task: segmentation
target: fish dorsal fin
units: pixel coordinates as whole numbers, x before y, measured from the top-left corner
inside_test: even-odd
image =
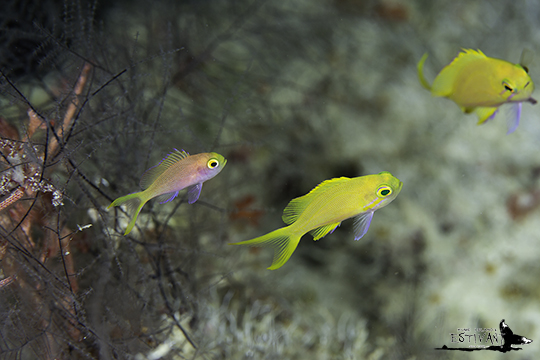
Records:
[[[454,59],[450,64],[443,68],[436,78],[432,85],[431,91],[433,96],[449,96],[453,93],[455,80],[461,70],[472,61],[475,61],[479,59],[488,59],[480,50],[467,49],[463,49]]]
[[[470,57],[483,58],[487,58],[487,57],[482,51],[478,49],[476,50],[472,49],[468,49],[462,48],[460,53],[458,55],[452,62],[450,65],[455,62],[466,57]]]
[[[143,175],[140,181],[140,187],[144,190],[148,188],[154,181],[170,167],[180,161],[188,157],[189,155],[186,151],[174,149],[174,151],[169,154],[157,165],[147,170]]]
[[[529,72],[529,68],[530,66],[533,62],[535,55],[534,51],[528,48],[524,48],[522,52],[520,57],[519,64],[527,73]]]
[[[318,185],[307,194],[303,196],[291,200],[287,206],[284,210],[282,218],[285,223],[289,225],[296,221],[298,218],[306,208],[313,200],[316,197],[332,188],[345,182],[350,180],[350,178],[344,177],[330,179],[324,181]]]

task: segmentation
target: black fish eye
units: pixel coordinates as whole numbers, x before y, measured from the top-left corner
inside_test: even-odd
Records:
[[[391,194],[392,190],[387,186],[381,186],[377,191],[377,195],[380,197],[385,197]]]
[[[208,161],[207,166],[211,169],[212,169],[218,166],[219,162],[216,160],[212,159]]]

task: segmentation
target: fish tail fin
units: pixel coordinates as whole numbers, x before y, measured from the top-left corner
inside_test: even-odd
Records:
[[[424,64],[428,56],[428,53],[425,53],[420,60],[417,65],[417,69],[418,77],[419,81],[424,88],[430,91],[432,87],[431,86],[427,81],[424,76],[423,71]]]
[[[273,270],[277,269],[284,265],[289,259],[295,250],[303,234],[300,235],[292,233],[290,226],[278,229],[267,234],[250,240],[235,243],[231,243],[228,245],[244,245],[260,247],[269,247],[274,249],[274,256],[272,264],[268,269]]]
[[[129,234],[133,228],[137,219],[138,215],[145,204],[148,200],[143,195],[144,192],[136,192],[138,193],[129,194],[116,199],[109,205],[107,209],[124,204],[126,204],[129,214],[131,214],[132,218],[124,234],[125,235]]]

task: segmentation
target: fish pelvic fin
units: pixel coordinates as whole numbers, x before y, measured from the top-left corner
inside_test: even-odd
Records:
[[[125,235],[129,234],[135,225],[138,215],[145,204],[148,200],[143,194],[145,192],[136,192],[138,193],[129,194],[125,196],[118,198],[111,203],[107,208],[107,209],[124,204],[126,205],[128,212],[132,217],[132,219],[128,225],[124,234]]]
[[[272,270],[277,269],[284,265],[289,259],[297,247],[302,235],[292,233],[290,226],[278,229],[267,234],[250,240],[235,243],[231,243],[228,245],[243,245],[259,247],[269,247],[274,249],[274,255],[272,265],[267,269]]]
[[[428,53],[425,53],[420,60],[417,65],[417,72],[419,81],[422,86],[426,89],[430,91],[431,91],[431,86],[427,81],[425,78],[423,71],[424,64],[428,56]]]

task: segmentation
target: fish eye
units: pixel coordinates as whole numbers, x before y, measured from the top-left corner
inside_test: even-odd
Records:
[[[391,194],[392,193],[392,189],[390,187],[386,186],[381,186],[377,191],[377,196],[380,197],[385,197]]]
[[[213,169],[215,168],[219,165],[219,161],[215,159],[211,159],[207,162],[207,166],[209,169]]]
[[[511,91],[509,92],[513,92],[514,90],[512,87],[507,84],[508,83],[503,82],[503,84],[506,90]]]

